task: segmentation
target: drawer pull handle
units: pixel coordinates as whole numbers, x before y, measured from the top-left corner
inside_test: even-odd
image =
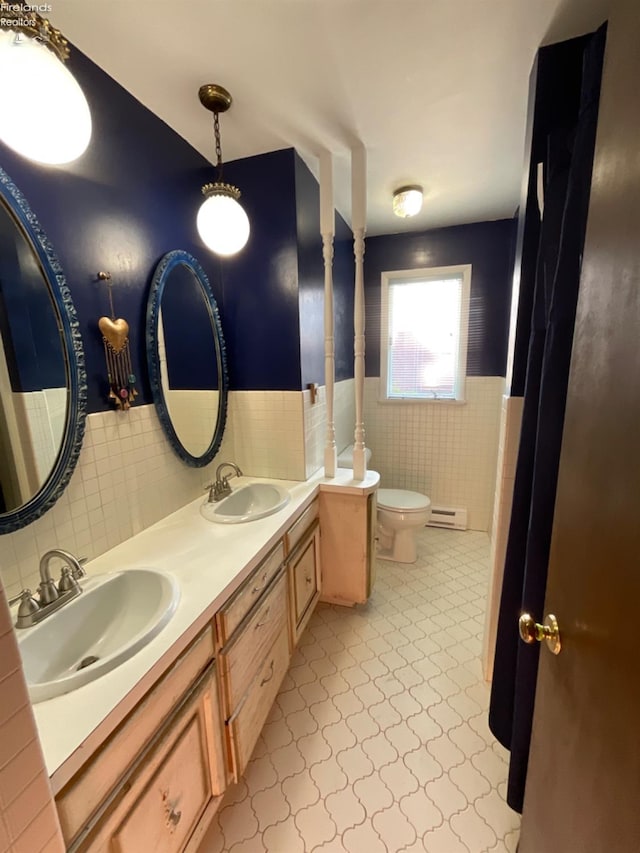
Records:
[[[255,586],[252,590],[252,594],[255,594],[261,591],[262,591],[267,578],[268,572],[265,572],[262,576],[259,586]]]
[[[306,578],[305,579],[307,584],[311,584],[312,582],[312,578],[310,576],[306,576]]]
[[[271,680],[274,674],[274,660],[272,660],[270,664],[270,671],[269,675],[262,679],[260,683],[260,687],[264,686],[267,683]]]
[[[182,816],[182,812],[171,809],[168,815],[168,823],[174,827],[178,825],[180,821]]]
[[[254,630],[258,630],[259,628],[263,627],[271,621],[268,617],[269,615],[270,609],[270,605],[266,610],[264,614],[265,618],[261,621],[255,624]]]
[[[162,794],[166,816],[166,824],[172,831],[179,823],[182,816],[182,811],[175,809],[174,805],[169,802],[169,792],[165,790]]]

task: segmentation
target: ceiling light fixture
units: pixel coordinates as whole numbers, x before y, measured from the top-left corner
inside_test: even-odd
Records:
[[[423,199],[423,190],[421,186],[417,185],[402,186],[393,192],[393,211],[395,215],[405,218],[413,216],[419,213],[422,207]]]
[[[59,165],[71,162],[84,153],[90,141],[92,125],[90,112],[84,93],[65,63],[69,55],[68,42],[58,30],[33,10],[39,8],[23,3],[2,3],[0,22],[0,79],[4,81],[0,114],[0,139],[15,152],[34,161],[49,165]]]
[[[250,224],[246,213],[238,201],[241,194],[237,187],[223,182],[223,169],[219,122],[219,113],[228,110],[232,102],[231,94],[221,86],[214,84],[207,84],[199,88],[199,97],[203,106],[214,114],[214,130],[217,160],[217,174],[215,183],[206,184],[201,190],[205,198],[197,214],[197,229],[204,243],[215,253],[222,256],[229,256],[235,254],[245,246],[250,232]]]

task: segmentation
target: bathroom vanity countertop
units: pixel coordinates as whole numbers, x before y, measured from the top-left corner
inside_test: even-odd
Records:
[[[180,584],[181,597],[171,621],[150,643],[114,670],[69,693],[35,704],[33,709],[54,794],[67,783],[87,759],[133,708],[177,656],[212,619],[220,607],[286,531],[293,516],[321,490],[365,494],[375,491],[379,483],[378,472],[368,472],[363,481],[354,481],[350,469],[338,469],[335,478],[325,479],[321,471],[305,482],[276,480],[291,492],[291,500],[284,508],[270,516],[244,524],[217,524],[204,520],[199,510],[204,498],[197,499],[87,564],[86,569],[89,576],[139,567],[150,567],[173,575]],[[233,489],[251,482],[273,482],[260,478],[243,477],[233,481]]]

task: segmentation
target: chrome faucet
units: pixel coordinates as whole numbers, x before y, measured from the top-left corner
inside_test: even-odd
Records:
[[[229,467],[233,469],[233,473],[238,477],[243,476],[243,473],[237,464],[230,462],[223,462],[216,468],[216,479],[214,483],[210,484],[205,487],[209,492],[209,497],[208,499],[210,503],[220,501],[221,499],[230,495],[232,490],[228,482],[229,478],[232,474],[225,476],[221,476],[221,472],[225,467]]]
[[[32,596],[31,590],[26,589],[21,592],[16,624],[16,628],[24,628],[32,626],[60,608],[69,601],[83,592],[78,582],[86,573],[81,564],[88,558],[78,559],[69,552],[61,549],[51,549],[42,556],[39,565],[40,582],[37,599]],[[65,561],[58,584],[52,579],[50,571],[50,563],[52,559],[57,557]]]

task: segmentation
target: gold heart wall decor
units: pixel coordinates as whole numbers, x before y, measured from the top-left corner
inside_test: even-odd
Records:
[[[128,410],[137,395],[137,391],[135,387],[136,378],[132,370],[129,345],[129,325],[123,318],[116,319],[113,306],[111,277],[110,273],[100,272],[97,279],[107,283],[112,317],[102,316],[98,322],[99,329],[102,334],[109,386],[109,399],[113,400],[117,407],[122,410]]]
[[[114,320],[107,317],[100,317],[98,324],[99,328],[102,334],[115,353],[120,353],[128,342],[129,326],[127,322],[121,318]]]

